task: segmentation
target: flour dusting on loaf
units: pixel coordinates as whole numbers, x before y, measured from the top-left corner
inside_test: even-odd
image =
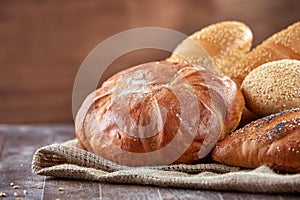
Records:
[[[87,150],[112,161],[120,164],[137,166],[154,165],[161,165],[175,163],[194,163],[207,156],[218,140],[222,139],[238,126],[244,104],[243,96],[232,80],[219,73],[196,65],[165,62],[148,62],[117,73],[105,82],[102,86],[87,97],[77,114],[75,125],[77,138]]]

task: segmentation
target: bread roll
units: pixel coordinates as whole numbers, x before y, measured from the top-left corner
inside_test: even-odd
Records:
[[[255,168],[262,165],[266,165],[276,170],[287,172],[300,172],[300,107],[292,110],[286,110],[276,114],[273,114],[255,121],[234,132],[216,145],[212,152],[212,160],[229,165],[238,166],[249,168]]]
[[[295,108],[300,107],[300,61],[296,60],[291,60],[285,59],[283,60],[275,61],[264,64],[258,67],[249,73],[244,80],[241,87],[246,101],[246,106],[254,113],[259,116],[265,116],[282,111],[282,110]]]
[[[205,157],[211,150],[218,140],[222,139],[230,132],[236,128],[239,122],[244,104],[243,96],[232,80],[216,72],[195,65],[170,63],[164,61],[143,64],[120,72],[108,79],[102,86],[87,97],[77,114],[75,125],[77,138],[87,150],[119,164],[134,166],[151,165],[159,165],[175,163],[193,163]]]
[[[208,54],[212,59],[215,64],[216,69],[230,77],[232,74],[233,69],[232,67],[235,62],[239,60],[250,50],[252,43],[253,38],[252,33],[248,26],[243,23],[235,21],[226,21],[208,26],[190,36],[180,44],[176,48],[170,58],[167,59],[167,61],[174,62],[191,63],[206,67],[207,65],[211,67],[213,65],[206,59]],[[204,48],[206,52],[203,52],[203,48]]]
[[[246,75],[250,73],[252,70],[261,65],[268,62],[284,59],[295,59],[300,60],[300,22],[297,22],[285,29],[275,34],[266,40],[255,48],[238,62],[232,67],[232,74],[230,77],[236,82],[239,87],[246,76]]]

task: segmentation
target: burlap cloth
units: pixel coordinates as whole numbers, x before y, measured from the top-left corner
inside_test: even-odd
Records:
[[[33,158],[32,169],[34,173],[41,175],[68,178],[86,180],[92,180],[109,183],[140,184],[147,185],[151,185],[163,187],[172,187],[194,189],[223,190],[238,191],[260,193],[293,193],[300,192],[300,174],[280,174],[273,172],[270,168],[263,166],[253,170],[247,170],[214,163],[209,164],[183,165],[177,165],[150,167],[131,167],[118,165],[87,151],[83,150],[78,144],[76,140],[72,140],[62,144],[54,144],[40,148],[35,153]]]

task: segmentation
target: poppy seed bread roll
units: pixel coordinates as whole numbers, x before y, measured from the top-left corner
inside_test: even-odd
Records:
[[[231,79],[215,71],[191,64],[178,64],[163,61],[142,64],[122,71],[109,78],[101,87],[89,95],[83,103],[77,114],[75,124],[77,139],[87,150],[114,162],[125,165],[135,166],[156,165],[164,165],[174,163],[191,163],[199,161],[209,153],[218,140],[222,139],[238,126],[244,105],[244,100],[242,94]]]
[[[250,168],[255,168],[263,165],[267,165],[273,169],[285,172],[300,172],[300,108],[295,108],[297,109],[288,110],[262,118],[252,122],[244,127],[235,131],[215,146],[212,152],[212,159],[220,163],[223,163],[229,165]]]
[[[233,64],[239,60],[248,53],[251,47],[253,38],[252,32],[248,26],[241,22],[233,21],[225,21],[205,27],[199,31],[191,35],[185,40],[177,46],[173,53],[173,54],[166,60],[170,62],[189,63],[195,64],[206,67],[206,66],[213,67],[231,78],[233,70],[232,68]],[[208,54],[211,57],[214,64],[208,63],[207,58],[206,60]],[[202,52],[204,48],[206,52]]]

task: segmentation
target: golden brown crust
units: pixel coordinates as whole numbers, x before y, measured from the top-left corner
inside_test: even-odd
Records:
[[[216,145],[212,152],[212,157],[215,161],[226,164],[250,168],[255,168],[264,165],[270,166],[272,169],[288,172],[300,172],[300,108],[295,108],[297,109],[288,110],[259,119],[234,132]]]
[[[263,64],[268,62],[273,61],[284,59],[295,59],[300,60],[300,22],[298,22],[293,24],[285,29],[273,35],[267,39],[261,44],[260,44],[233,66],[232,74],[230,77],[240,86],[245,77],[254,69],[259,66]]]
[[[238,125],[244,105],[243,95],[236,87],[235,83],[227,77],[216,72],[188,64],[180,64],[165,62],[151,62],[127,69],[115,75],[109,79],[97,90],[88,96],[77,114],[75,125],[77,137],[86,149],[119,164],[134,165],[156,165],[165,164],[168,157],[173,156],[179,149],[184,151],[172,162],[179,163],[192,163],[201,159],[199,152],[205,141],[206,149],[203,154],[207,155],[215,143],[212,142],[222,139]],[[159,151],[174,141],[174,151],[162,152],[147,160],[133,156],[128,158],[127,152],[142,155]],[[192,135],[190,131],[194,126],[196,135]],[[199,109],[199,113],[193,111]],[[190,144],[187,142],[191,138]]]
[[[235,62],[239,60],[250,50],[252,43],[253,37],[250,28],[243,23],[235,21],[225,21],[208,26],[197,32],[196,32],[187,38],[190,39],[205,49],[207,53],[212,59],[216,65],[216,69],[228,76],[231,76],[233,69],[232,67]],[[203,62],[204,53],[201,54],[201,51],[194,46],[185,41],[178,45],[171,57],[167,59],[167,61],[174,62],[191,63],[201,65],[208,63]]]
[[[275,61],[263,64],[255,69],[247,75],[243,82],[241,87],[246,101],[246,106],[254,113],[259,116],[265,116],[282,111],[282,110],[295,108],[300,107],[300,61],[296,60],[291,60],[285,59],[283,60]]]

